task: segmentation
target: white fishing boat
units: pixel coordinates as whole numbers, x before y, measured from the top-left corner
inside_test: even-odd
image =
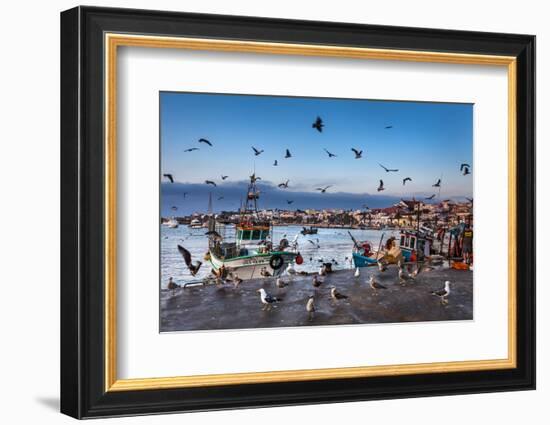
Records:
[[[190,221],[189,227],[195,229],[199,229],[203,227],[203,226],[202,222],[198,219],[194,219]]]
[[[248,188],[246,204],[241,210],[240,222],[235,226],[234,241],[227,241],[228,237],[224,236],[225,226],[215,221],[213,216],[209,221],[209,251],[206,258],[210,263],[215,273],[220,274],[237,276],[241,279],[245,280],[270,276],[279,276],[285,271],[289,264],[301,264],[303,260],[297,249],[296,241],[291,242],[283,238],[276,245],[273,239],[272,223],[259,218],[257,207],[257,202],[259,198],[259,192],[256,187],[256,178],[254,174],[250,178],[250,183]]]
[[[179,224],[177,220],[173,217],[172,218],[168,220],[165,224],[168,228],[178,228]]]

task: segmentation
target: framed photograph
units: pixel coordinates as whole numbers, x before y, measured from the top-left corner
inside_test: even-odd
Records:
[[[61,13],[61,159],[62,165],[61,412],[81,418],[533,389],[535,385],[535,233],[534,36],[88,7],[78,7]]]

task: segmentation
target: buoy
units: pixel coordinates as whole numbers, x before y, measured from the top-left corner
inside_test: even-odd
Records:
[[[301,265],[303,262],[303,257],[299,254],[298,254],[295,261],[296,261],[296,264]]]
[[[354,278],[355,276],[356,278],[360,276],[359,266],[358,268],[357,266],[354,274]]]

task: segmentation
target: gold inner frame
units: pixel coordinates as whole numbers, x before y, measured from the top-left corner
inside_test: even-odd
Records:
[[[105,391],[124,391],[278,382],[416,374],[490,370],[515,368],[517,363],[516,349],[516,178],[516,58],[511,56],[501,56],[349,47],[207,39],[149,36],[106,33],[104,41],[105,45],[105,188]],[[508,243],[509,249],[508,282],[508,357],[504,359],[352,367],[242,373],[125,379],[117,379],[116,268],[117,263],[116,220],[116,182],[117,64],[117,48],[120,46],[201,50],[332,57],[420,62],[502,66],[507,67],[508,77]]]

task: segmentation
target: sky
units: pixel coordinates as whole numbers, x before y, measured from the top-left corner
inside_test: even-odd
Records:
[[[214,210],[237,209],[249,175],[255,170],[262,179],[262,193],[260,207],[293,209],[320,208],[359,208],[368,201],[370,208],[388,206],[399,198],[426,197],[436,193],[437,199],[471,197],[473,189],[472,175],[462,176],[460,163],[472,164],[473,132],[473,104],[463,104],[269,96],[160,92],[161,174],[172,173],[176,182],[172,185],[162,178],[161,191],[163,216],[174,205],[178,206],[180,214],[206,210],[209,192],[213,196]],[[322,133],[311,127],[317,116],[322,117],[325,126]],[[362,159],[356,159],[351,147],[364,151]],[[277,184],[290,180],[288,189],[278,189]],[[315,188],[333,185],[323,195]],[[385,191],[377,192],[380,178],[384,181]],[[201,138],[209,139],[213,147],[197,142]],[[204,180],[214,180],[218,186],[214,188],[205,184]],[[441,191],[431,186],[441,177]],[[379,164],[400,171],[387,173]],[[252,146],[265,152],[255,157]],[[338,156],[329,159],[324,148]],[[409,176],[412,180],[403,187],[402,180]],[[290,150],[292,158],[284,159],[286,149]],[[197,151],[183,152],[197,146]],[[221,174],[230,176],[222,181]],[[183,191],[190,193],[183,199]],[[285,200],[295,201],[289,206]],[[279,166],[272,166],[276,159]]]

